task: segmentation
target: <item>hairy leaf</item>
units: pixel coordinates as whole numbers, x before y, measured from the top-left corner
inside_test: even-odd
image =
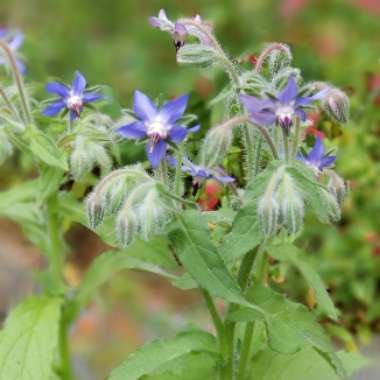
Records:
[[[334,320],[337,320],[339,314],[332,301],[319,274],[306,262],[304,255],[296,246],[289,244],[280,244],[276,245],[268,245],[268,253],[281,261],[290,262],[301,274],[307,282],[308,286],[314,289],[319,308],[329,317]]]
[[[49,379],[53,374],[53,362],[56,354],[56,350],[58,342],[58,331],[62,300],[58,298],[34,297],[26,300],[15,308],[10,314],[6,320],[4,329],[0,336],[0,380],[36,380]]]
[[[177,335],[174,339],[159,340],[148,343],[132,354],[118,367],[112,371],[107,380],[137,380],[142,376],[152,374],[162,366],[171,362],[183,356],[192,352],[206,352],[217,353],[215,338],[211,335],[201,331],[191,331]]]

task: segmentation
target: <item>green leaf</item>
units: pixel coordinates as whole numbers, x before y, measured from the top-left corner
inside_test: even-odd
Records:
[[[281,243],[277,245],[270,245],[267,247],[269,254],[283,262],[290,262],[302,275],[307,283],[315,292],[317,303],[321,311],[325,313],[330,318],[334,320],[338,320],[339,312],[335,307],[328,293],[322,280],[318,274],[305,260],[305,256],[300,249],[293,245]]]
[[[217,367],[216,356],[213,354],[202,352],[192,352],[192,353],[182,356],[162,366],[152,375],[147,375],[142,377],[141,380],[194,380],[194,375],[196,374],[197,379],[208,380],[216,380]]]
[[[37,380],[48,379],[53,376],[53,362],[55,358],[58,341],[58,332],[62,300],[58,298],[38,297],[34,297],[26,300],[15,308],[10,314],[6,320],[4,329],[0,336],[0,380]]]
[[[252,377],[247,378],[250,380],[260,379],[265,380],[339,380],[339,377],[334,370],[323,357],[310,347],[307,347],[294,354],[281,354],[268,349],[259,353],[253,360],[252,365]],[[363,366],[364,362],[358,359],[358,355],[352,354],[339,353],[338,356],[343,362],[345,367],[350,374]]]
[[[238,212],[233,222],[232,229],[224,238],[219,248],[222,258],[228,263],[241,258],[249,251],[255,248],[263,239],[257,216],[257,204],[254,202],[249,202]]]
[[[61,183],[64,176],[64,171],[56,167],[45,166],[42,170],[38,182],[38,192],[37,190],[39,204],[41,204],[54,193],[58,192]]]
[[[303,305],[289,301],[282,295],[269,288],[259,285],[254,285],[247,293],[247,300],[256,305],[264,311],[264,321],[267,329],[268,343],[272,350],[283,353],[293,353],[306,346],[313,346],[324,352],[332,352],[333,350],[329,339],[322,328],[316,321],[314,315]],[[262,319],[262,315],[253,310],[244,307],[237,310],[229,315],[229,319],[241,321],[248,321]]]
[[[217,349],[215,339],[212,335],[201,331],[193,331],[180,334],[172,339],[163,340],[159,340],[148,343],[132,354],[118,367],[112,371],[107,380],[137,380],[142,376],[152,374],[162,366],[187,354],[194,352],[207,352],[216,353]]]
[[[114,276],[118,272],[124,269],[138,269],[157,274],[172,280],[173,280],[177,277],[163,270],[159,267],[153,264],[142,261],[137,258],[130,255],[133,250],[137,250],[137,254],[140,251],[141,247],[132,246],[123,251],[110,251],[103,253],[95,259],[86,273],[77,291],[77,294],[75,299],[79,307],[84,306],[90,299],[93,293],[108,280]]]
[[[191,44],[186,44],[179,49],[177,53],[177,62],[184,64],[194,64],[198,65],[202,67],[206,67],[212,64],[219,59],[220,55],[214,48],[201,44],[189,43]]]
[[[40,159],[41,161],[50,166],[53,166],[61,169],[65,171],[68,170],[68,166],[67,161],[65,157],[57,147],[54,141],[48,136],[44,133],[35,129],[29,132],[29,136],[30,140],[29,147],[32,153]]]
[[[201,287],[209,291],[212,295],[220,297],[230,302],[244,304],[248,307],[248,303],[244,298],[238,285],[229,272],[220,256],[218,251],[211,241],[210,234],[205,220],[203,219],[198,211],[188,210],[183,213],[178,219],[179,228],[171,232],[170,237],[178,255],[185,268]]]
[[[334,196],[322,185],[316,181],[314,172],[303,163],[296,161],[292,163],[292,167],[288,167],[287,170],[292,176],[301,192],[304,200],[313,210],[318,219],[323,223],[331,223],[339,220],[340,216],[340,208]]]

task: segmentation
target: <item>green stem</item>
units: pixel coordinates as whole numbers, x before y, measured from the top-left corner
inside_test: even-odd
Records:
[[[58,215],[53,211],[51,209],[56,200],[57,199],[53,198],[48,201],[48,228],[50,240],[49,251],[50,266],[56,289],[60,289],[63,284],[62,272],[63,262],[63,254],[64,256],[63,248],[60,231],[61,231],[60,226]]]
[[[202,289],[202,293],[207,307],[211,316],[215,329],[216,330],[219,342],[221,351],[223,351],[224,341],[224,326],[222,321],[217,311],[214,303],[208,291],[204,289]]]
[[[234,350],[235,332],[236,322],[229,321],[227,320],[225,324],[225,336],[227,343],[227,365],[225,371],[225,379],[230,380],[234,378]],[[255,259],[257,248],[245,254],[239,269],[238,278],[237,280],[243,292],[248,285],[250,275]],[[236,304],[231,304],[230,309],[231,312],[235,310],[237,306]]]
[[[284,154],[286,163],[288,163],[290,158],[289,145],[289,138],[288,133],[285,128],[281,127],[282,132],[283,142]]]
[[[247,322],[241,350],[239,366],[237,378],[239,380],[244,380],[245,378],[245,373],[247,364],[250,354],[251,347],[254,329],[254,322]]]
[[[21,73],[19,72],[14,54],[12,50],[9,47],[6,42],[0,40],[0,47],[4,52],[8,59],[12,70],[13,75],[19,94],[21,102],[25,117],[25,123],[31,123],[32,121],[30,106],[27,98]]]
[[[177,165],[175,169],[175,176],[174,189],[175,193],[177,196],[181,196],[182,174],[183,153],[183,150],[181,144],[179,147],[179,153],[177,156]]]
[[[62,380],[73,380],[75,379],[72,372],[71,359],[70,351],[69,338],[70,323],[66,320],[64,315],[61,320],[59,332],[59,350],[60,366],[59,370]]]
[[[295,121],[295,125],[293,138],[292,141],[291,158],[294,160],[297,154],[298,148],[299,143],[301,126],[300,119],[297,117]]]

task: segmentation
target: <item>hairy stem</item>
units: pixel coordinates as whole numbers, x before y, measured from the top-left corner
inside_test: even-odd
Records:
[[[262,52],[257,60],[255,67],[255,71],[259,73],[261,70],[265,61],[271,52],[275,50],[281,50],[285,52],[287,52],[287,48],[281,43],[272,43]]]
[[[9,47],[6,42],[0,40],[0,49],[4,52],[8,59],[12,70],[13,75],[19,94],[25,118],[25,123],[31,123],[32,121],[31,112],[29,102],[26,93],[24,85],[22,76],[18,69],[15,57],[12,50]]]
[[[17,111],[13,105],[10,101],[6,93],[3,88],[0,87],[0,95],[3,99],[6,106],[17,119],[19,119],[19,115]]]
[[[237,116],[228,120],[216,127],[217,128],[232,128],[237,125],[242,124],[248,123],[250,124],[260,132],[267,143],[270,149],[274,159],[278,159],[279,157],[277,150],[277,149],[271,136],[267,128],[264,127],[256,124],[251,121],[249,117],[245,115],[240,115],[242,116]]]
[[[202,293],[207,307],[211,316],[217,334],[221,352],[222,351],[224,350],[224,326],[222,321],[217,311],[213,300],[210,295],[208,291],[204,289],[202,289]]]
[[[289,163],[290,156],[289,145],[289,134],[286,130],[285,128],[281,127],[282,132],[283,144],[284,154],[286,163]]]
[[[74,380],[75,378],[72,373],[71,358],[70,351],[69,338],[70,322],[63,316],[61,320],[59,331],[59,347],[58,345],[59,353],[60,365],[59,370],[62,380]]]
[[[240,356],[239,368],[238,369],[237,380],[243,380],[245,379],[246,369],[247,363],[249,359],[252,341],[254,329],[254,322],[247,322],[243,339],[242,348]]]
[[[218,52],[222,58],[225,64],[225,68],[229,75],[234,85],[234,88],[238,91],[240,84],[238,71],[236,70],[235,66],[232,61],[231,61],[218,41],[211,31],[205,26],[201,23],[195,21],[191,19],[184,19],[180,21],[185,25],[189,25],[197,29],[203,34],[204,34],[213,46]]]
[[[295,121],[294,136],[293,134],[291,153],[291,158],[294,159],[295,159],[298,151],[298,147],[300,138],[300,133],[301,127],[300,119],[297,117]]]
[[[225,324],[225,336],[227,341],[228,347],[227,353],[228,353],[227,360],[228,358],[227,365],[225,371],[226,379],[230,380],[234,378],[234,368],[235,336],[235,331],[236,323],[231,321],[227,320]],[[238,277],[237,281],[243,291],[245,290],[248,285],[250,275],[255,259],[256,254],[258,247],[245,255],[241,263],[239,270]],[[237,307],[233,303],[230,307],[231,312]]]

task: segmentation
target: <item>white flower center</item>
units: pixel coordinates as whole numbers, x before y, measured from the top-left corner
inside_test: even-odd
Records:
[[[68,97],[66,101],[67,107],[71,110],[78,110],[83,105],[83,101],[82,97],[76,95],[72,95]]]
[[[291,120],[294,113],[294,111],[293,107],[289,106],[282,106],[284,107],[279,107],[276,111],[276,115],[278,119],[282,120],[286,119],[290,119]]]
[[[168,133],[168,128],[166,124],[161,120],[160,119],[156,119],[152,121],[147,125],[147,135],[150,137],[157,137],[161,139],[165,139],[167,137]]]

